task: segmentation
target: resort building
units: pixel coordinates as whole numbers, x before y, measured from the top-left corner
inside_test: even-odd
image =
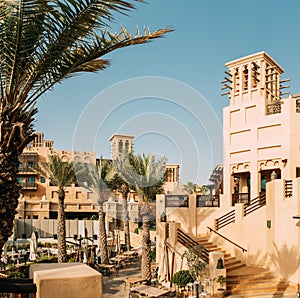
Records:
[[[222,90],[228,89],[225,94],[229,96],[229,104],[223,112],[224,156],[222,172],[223,187],[220,187],[217,171],[211,178],[216,182],[209,195],[196,195],[182,196],[161,195],[157,196],[157,259],[162,260],[167,251],[174,259],[169,267],[169,273],[160,274],[166,279],[170,279],[172,274],[183,268],[182,255],[191,245],[202,244],[221,248],[216,254],[225,260],[225,267],[227,274],[244,266],[251,268],[265,268],[286,285],[299,283],[300,277],[300,231],[299,227],[300,195],[300,96],[285,93],[287,80],[282,79],[284,69],[265,52],[261,52],[227,63]],[[216,260],[208,249],[205,259],[209,264],[210,273],[215,274]],[[224,258],[228,253],[234,261]],[[166,214],[166,218],[161,218],[160,214]]]
[[[22,186],[22,191],[19,200],[19,204],[17,210],[17,218],[28,219],[53,219],[57,218],[57,208],[58,204],[57,187],[51,185],[48,177],[42,177],[32,170],[40,163],[47,161],[49,156],[56,154],[61,157],[63,161],[79,161],[91,163],[96,163],[96,152],[90,152],[68,151],[54,149],[54,140],[44,140],[44,133],[36,133],[34,139],[30,145],[26,147],[19,159],[19,171],[18,178],[19,182]],[[66,188],[65,195],[65,210],[67,219],[79,218],[78,219],[88,218],[98,213],[97,208],[90,201],[92,193],[84,194],[79,186],[72,184]]]
[[[48,177],[42,177],[33,170],[40,162],[47,161],[50,155],[56,154],[61,157],[63,161],[79,161],[87,163],[96,163],[96,152],[83,152],[67,150],[60,150],[54,149],[54,140],[44,140],[44,133],[36,133],[34,139],[29,146],[26,147],[19,159],[19,171],[18,178],[19,182],[22,186],[22,190],[20,195],[16,218],[19,219],[56,219],[58,205],[57,186],[52,186]],[[85,219],[96,218],[98,215],[98,207],[93,197],[92,191],[85,191],[77,185],[73,184],[65,188],[65,207],[66,219]],[[107,194],[106,202],[104,204],[104,209],[106,217],[106,224],[107,232],[123,228],[123,211],[124,205],[122,201],[122,194],[115,191]],[[131,153],[133,146],[133,141],[134,137],[129,135],[115,134],[110,138],[112,159],[116,158],[119,153],[125,150]],[[138,225],[140,221],[139,212],[139,199],[137,195],[134,191],[130,191],[128,198],[128,215],[130,219],[130,229],[133,231]],[[179,182],[179,165],[168,165],[167,168],[170,173],[165,184],[166,192],[176,189]],[[151,202],[151,206],[155,219],[155,202]]]

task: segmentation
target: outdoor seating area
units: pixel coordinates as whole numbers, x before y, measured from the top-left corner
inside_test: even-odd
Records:
[[[139,285],[137,286],[132,288],[130,291],[129,297],[175,297],[175,291],[172,290],[174,289],[169,289],[160,287],[156,287],[145,285]]]

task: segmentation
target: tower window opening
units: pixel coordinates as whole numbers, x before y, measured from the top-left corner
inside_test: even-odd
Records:
[[[248,67],[246,66],[244,66],[243,75],[243,90],[248,90]]]
[[[234,74],[234,90],[235,92],[239,92],[239,83],[240,77],[239,72],[239,68],[236,68]]]
[[[258,69],[259,71],[259,67],[254,61],[252,64],[252,88],[257,88],[257,87],[259,80],[259,74]]]

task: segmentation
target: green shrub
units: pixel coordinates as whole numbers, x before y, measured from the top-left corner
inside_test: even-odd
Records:
[[[156,261],[156,247],[154,247],[151,251],[150,258],[151,256],[151,261]]]
[[[189,283],[195,282],[192,276],[191,275],[188,270],[181,270],[177,272],[173,275],[172,282],[178,286],[180,288],[184,287]]]

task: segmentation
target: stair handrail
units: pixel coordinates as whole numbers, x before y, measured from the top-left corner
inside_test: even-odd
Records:
[[[215,233],[222,238],[231,243],[242,250],[244,252],[242,253],[247,252],[247,249],[244,248],[234,242],[226,237],[222,235],[213,229],[207,226],[207,228],[211,231],[209,232],[213,232]]]
[[[207,263],[209,263],[209,251],[195,240],[182,230],[178,228],[177,231],[178,232],[177,237],[177,241],[187,248],[189,248],[188,249],[196,246],[200,246],[201,248],[201,258]]]

